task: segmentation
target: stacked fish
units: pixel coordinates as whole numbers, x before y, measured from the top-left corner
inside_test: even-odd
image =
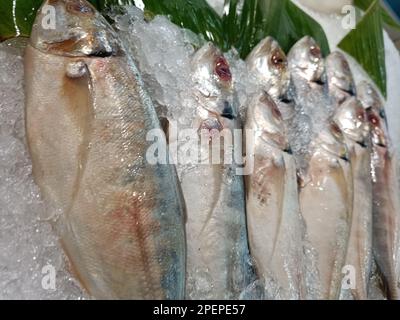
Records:
[[[246,158],[253,164],[251,172],[244,176],[238,174],[237,151],[228,143],[216,150],[225,160],[212,164],[207,160],[190,167],[148,162],[147,155],[152,143],[147,140],[147,132],[162,131],[155,109],[148,95],[132,57],[107,21],[86,0],[46,0],[43,5],[51,5],[56,9],[57,23],[56,29],[48,29],[42,24],[45,14],[39,11],[25,55],[26,121],[29,148],[33,163],[33,174],[70,262],[72,271],[92,297],[107,299],[337,299],[341,298],[368,299],[369,281],[375,271],[380,273],[388,299],[398,299],[398,238],[400,209],[395,160],[387,130],[383,105],[376,91],[365,82],[356,89],[346,59],[337,51],[324,60],[317,44],[309,37],[302,38],[286,56],[277,42],[270,38],[264,40],[255,48],[246,61],[249,72],[257,79],[259,92],[248,98],[245,114],[242,118],[231,98],[234,90],[231,70],[221,51],[208,42],[192,58],[193,91],[197,104],[192,125],[199,137],[205,135],[204,154],[211,149],[214,136],[222,132],[233,133],[243,127],[246,133]],[[304,122],[311,124],[313,133],[308,142],[298,144]],[[160,137],[166,145],[172,137]]]

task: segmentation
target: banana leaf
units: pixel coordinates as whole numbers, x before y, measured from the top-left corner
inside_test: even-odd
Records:
[[[381,13],[383,21],[386,26],[400,30],[400,24],[392,18],[392,17],[387,11],[384,7],[381,6]],[[355,0],[355,5],[359,8],[365,11],[374,3],[374,0]]]
[[[365,13],[361,20],[357,25],[356,29],[352,30],[338,45],[341,49],[353,56],[375,82],[385,97],[387,96],[387,78],[386,71],[385,50],[382,23],[383,25],[382,10],[378,0],[375,0]]]

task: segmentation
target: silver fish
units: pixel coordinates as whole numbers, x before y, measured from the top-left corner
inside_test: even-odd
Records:
[[[310,147],[311,153],[306,174],[300,193],[300,208],[306,224],[306,230],[308,239],[317,253],[316,262],[319,274],[319,285],[317,286],[319,293],[316,298],[321,299],[339,299],[342,277],[342,268],[345,262],[350,229],[352,207],[351,170],[348,151],[341,131],[337,125],[332,123],[313,140]]]
[[[353,78],[348,61],[342,53],[335,51],[330,54],[325,60],[326,68],[326,76],[330,95],[334,99],[336,104],[340,104],[344,102],[347,98],[355,95],[355,86]]]
[[[174,168],[168,165],[150,165],[146,159],[146,152],[152,143],[146,140],[148,130],[161,130],[153,105],[145,92],[137,69],[112,28],[102,16],[86,0],[47,0],[42,4],[55,8],[57,25],[55,29],[43,28],[46,11],[39,11],[25,55],[26,122],[29,148],[33,163],[33,175],[40,188],[42,196],[49,206],[49,214],[57,212],[53,225],[57,231],[75,274],[83,286],[93,297],[103,299],[184,299],[185,277],[185,242],[183,210]]]
[[[371,152],[370,139],[368,121],[365,110],[359,101],[354,97],[350,97],[339,106],[336,111],[334,116],[334,120],[343,131],[349,151],[353,176],[353,204],[351,230],[345,266],[350,266],[354,268],[355,274],[355,288],[350,290],[351,296],[355,299],[367,299],[368,295],[368,284],[371,272],[372,254],[372,182],[369,174],[370,170]],[[344,296],[348,292],[344,289]]]
[[[288,55],[289,67],[292,77],[300,77],[308,81],[311,86],[314,83],[320,83],[324,75],[324,62],[320,48],[313,38],[305,36],[294,45],[291,49]]]
[[[247,66],[250,73],[255,76],[263,88],[272,98],[277,99],[285,96],[289,88],[290,80],[290,75],[288,69],[288,62],[285,54],[279,45],[277,41],[270,37],[267,37],[260,42],[252,51],[246,59]]]
[[[181,183],[187,209],[187,221],[186,228],[188,249],[187,254],[187,298],[194,299],[238,299],[252,280],[251,260],[249,255],[246,229],[244,185],[242,176],[237,175],[235,164],[232,160],[233,152],[232,138],[234,129],[240,128],[235,107],[229,100],[232,88],[232,77],[229,66],[220,50],[209,42],[196,52],[192,60],[193,94],[196,98],[198,104],[193,126],[198,132],[198,138],[202,138],[200,147],[202,163],[195,163],[188,169],[183,165],[178,166],[181,178]],[[215,155],[221,156],[219,161],[213,161]],[[222,136],[224,140],[222,148],[219,141]]]
[[[277,41],[270,37],[267,37],[260,42],[252,51],[247,58],[246,61],[248,71],[254,79],[260,89],[265,91],[273,98],[279,109],[285,122],[287,128],[291,125],[291,121],[295,114],[294,105],[288,98],[288,93],[290,86],[290,76],[287,57],[279,45]]]
[[[385,285],[388,299],[400,299],[398,281],[398,264],[397,266],[399,240],[400,212],[399,187],[398,183],[397,160],[392,149],[391,143],[383,115],[383,105],[379,98],[378,94],[368,84],[363,84],[359,93],[359,97],[365,106],[370,106],[367,110],[372,139],[372,159],[371,163],[373,190],[373,250],[376,263],[381,274]]]
[[[249,236],[250,251],[255,261],[257,269],[263,277],[271,276],[275,278],[280,288],[276,298],[283,299],[305,299],[305,280],[303,266],[303,253],[304,227],[300,212],[296,167],[287,138],[281,114],[275,103],[267,93],[263,92],[254,96],[248,107],[245,128],[246,134],[255,134],[254,143],[252,153],[254,164],[253,174],[246,176],[247,223]]]

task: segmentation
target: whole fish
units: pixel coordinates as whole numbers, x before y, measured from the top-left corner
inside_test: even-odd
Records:
[[[138,71],[110,25],[86,0],[46,0],[43,4],[55,8],[56,28],[44,28],[48,6],[39,11],[25,55],[26,121],[29,148],[33,163],[33,175],[40,188],[43,199],[48,203],[50,213],[57,212],[54,224],[75,274],[83,286],[93,297],[103,299],[184,299],[185,275],[185,241],[183,211],[176,177],[173,166],[162,164],[151,165],[147,160],[146,151],[154,143],[146,140],[147,133],[151,130],[161,131],[153,105],[144,90]]]
[[[359,101],[354,97],[348,97],[337,109],[334,116],[334,120],[344,133],[346,143],[349,150],[353,181],[353,204],[351,230],[345,266],[353,267],[355,279],[354,287],[350,287],[351,298],[364,300],[368,298],[368,284],[371,272],[372,252],[372,182],[369,174],[370,170],[371,152],[369,130],[368,122],[365,110]],[[346,294],[349,289],[344,288],[342,293]]]
[[[352,206],[352,182],[349,155],[342,132],[338,126],[331,121],[332,108],[324,85],[325,75],[324,60],[320,49],[315,40],[309,37],[304,37],[295,44],[288,54],[289,68],[291,72],[295,105],[299,114],[298,119],[300,128],[308,123],[311,133],[307,131],[308,139],[299,134],[297,139],[304,140],[299,143],[302,147],[300,161],[299,160],[301,170],[300,209],[306,224],[306,238],[316,253],[313,259],[319,275],[313,281],[315,287],[311,293],[311,298],[328,299],[339,299],[342,277],[342,271],[345,261],[350,229]],[[308,118],[308,122],[304,121],[300,114]]]
[[[355,95],[355,86],[353,78],[348,61],[342,53],[335,51],[330,54],[325,60],[326,70],[326,77],[328,85],[329,91],[330,96],[334,99],[334,101],[338,106],[342,103],[348,98]]]
[[[397,160],[394,154],[383,115],[383,105],[378,95],[372,87],[364,83],[360,85],[359,93],[359,97],[363,104],[367,109],[372,139],[372,159],[371,163],[373,190],[373,250],[376,263],[383,279],[388,299],[400,299],[398,280],[398,267],[397,263],[398,256],[400,216],[400,208],[399,191],[397,165]]]
[[[245,127],[246,135],[254,134],[254,144],[252,150],[252,158],[254,162],[254,171],[245,178],[246,183],[247,222],[249,237],[250,251],[255,261],[257,269],[264,278],[271,276],[275,278],[280,288],[275,298],[282,299],[305,299],[305,282],[303,266],[303,239],[304,227],[300,212],[296,168],[295,162],[291,152],[281,114],[272,98],[266,92],[261,92],[252,99],[248,107]]]
[[[290,74],[288,68],[288,63],[287,58],[277,41],[270,37],[266,37],[254,48],[247,58],[246,61],[248,71],[258,85],[259,89],[267,92],[273,99],[277,105],[282,115],[286,128],[290,127],[292,119],[295,114],[294,104],[289,100],[288,93],[290,86]],[[290,134],[289,130],[287,130],[287,134]]]
[[[193,94],[197,101],[197,107],[193,127],[200,142],[200,161],[189,166],[179,164],[178,169],[187,210],[187,222],[186,226],[187,240],[187,298],[194,299],[238,299],[252,280],[251,261],[248,248],[245,212],[245,198],[243,176],[237,175],[235,162],[233,160],[233,138],[234,130],[240,127],[236,108],[230,101],[232,86],[232,75],[228,64],[220,50],[211,43],[207,43],[194,54],[192,62]],[[221,146],[219,139],[224,142]],[[213,157],[217,155],[219,159]]]
[[[313,141],[310,147],[312,151],[305,180],[300,191],[300,204],[301,212],[305,221],[308,239],[317,253],[317,266],[319,274],[319,290],[318,299],[339,299],[342,277],[342,269],[345,263],[350,228],[352,205],[349,185],[352,180],[348,152],[341,130],[332,123],[329,128],[321,132]]]

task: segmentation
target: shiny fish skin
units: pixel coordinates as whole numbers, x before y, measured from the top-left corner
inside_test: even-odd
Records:
[[[307,150],[300,150],[300,171],[302,179],[300,193],[300,207],[306,226],[306,236],[316,254],[313,259],[318,270],[317,285],[313,292],[309,291],[310,298],[327,299],[339,299],[342,277],[341,271],[345,261],[350,229],[352,206],[352,175],[349,160],[349,155],[341,129],[331,121],[331,112],[330,99],[324,86],[325,74],[325,63],[320,49],[314,39],[306,36],[300,40],[293,46],[288,55],[289,65],[293,86],[293,92],[296,109],[308,116],[312,127],[312,133]]]
[[[187,299],[240,299],[242,293],[254,278],[248,247],[245,214],[245,199],[243,177],[236,174],[236,164],[212,164],[210,158],[205,158],[203,164],[197,164],[188,169],[183,166],[178,166],[181,178],[181,183],[187,210],[186,232],[187,236]],[[231,76],[229,66],[222,54],[213,44],[207,43],[195,53],[192,59],[192,75],[194,83],[193,93],[198,103],[196,114],[193,120],[193,128],[199,131],[199,137],[203,134],[213,134],[213,131],[232,133],[234,129],[239,129],[236,107],[228,101],[231,94]],[[230,151],[223,148],[217,152],[225,153]],[[209,147],[208,143],[205,148]]]
[[[266,37],[255,47],[246,59],[246,63],[248,71],[255,80],[259,88],[267,92],[277,104],[287,129],[291,124],[291,122],[295,114],[294,105],[288,98],[288,93],[290,86],[290,75],[288,67],[288,61],[286,56],[282,49],[279,45],[277,41],[270,37]]]
[[[348,98],[355,95],[355,86],[353,78],[348,61],[342,53],[335,51],[330,54],[325,60],[326,70],[326,75],[328,86],[330,96],[335,100],[334,102],[339,105],[345,101]]]
[[[173,167],[166,165],[149,165],[145,158],[146,152],[151,143],[145,140],[148,130],[160,128],[154,108],[144,91],[136,68],[121,46],[118,38],[105,20],[93,7],[83,0],[47,0],[43,4],[55,6],[58,19],[57,29],[49,31],[41,28],[42,14],[38,15],[25,56],[26,112],[26,123],[29,148],[33,163],[33,175],[40,188],[43,199],[49,204],[49,215],[57,213],[54,224],[73,269],[80,282],[93,297],[102,299],[184,299],[185,273],[185,240],[183,220],[183,210]]]
[[[337,108],[334,116],[334,120],[343,131],[349,151],[353,177],[353,187],[354,191],[351,230],[345,265],[354,267],[356,280],[355,285],[355,289],[351,289],[351,294],[354,299],[365,300],[368,298],[368,284],[371,272],[372,254],[372,182],[369,174],[371,157],[371,149],[369,129],[366,113],[361,104],[355,97],[350,97]],[[347,289],[343,289],[343,294],[347,295]]]
[[[304,184],[300,191],[300,208],[306,224],[307,236],[312,246],[317,252],[317,263],[320,282],[318,299],[338,299],[342,280],[342,271],[345,261],[350,228],[352,205],[351,201],[352,195],[351,185],[352,175],[346,145],[337,138],[338,128],[334,127],[323,131],[312,143],[312,151]]]
[[[279,290],[276,299],[305,299],[305,283],[303,265],[303,255],[304,227],[300,212],[296,171],[295,163],[286,136],[281,115],[275,103],[267,93],[263,92],[254,96],[248,107],[245,128],[247,134],[254,134],[254,145],[252,158],[254,159],[254,172],[246,177],[247,221],[250,249],[260,275],[265,278],[272,277],[278,282]]]
[[[383,109],[383,105],[376,91],[368,83],[362,83],[359,88],[358,97],[367,109],[372,139],[372,159],[371,164],[372,172],[373,194],[373,248],[375,260],[382,276],[386,289],[388,299],[396,300],[400,298],[398,283],[398,265],[396,265],[398,257],[400,214],[399,186],[398,183],[397,160],[393,152],[385,121]]]
[[[289,88],[290,76],[288,69],[288,63],[285,54],[279,45],[277,41],[270,37],[267,37],[260,42],[252,51],[246,59],[248,70],[252,75],[258,79],[258,82],[269,95],[275,100],[285,96]]]

